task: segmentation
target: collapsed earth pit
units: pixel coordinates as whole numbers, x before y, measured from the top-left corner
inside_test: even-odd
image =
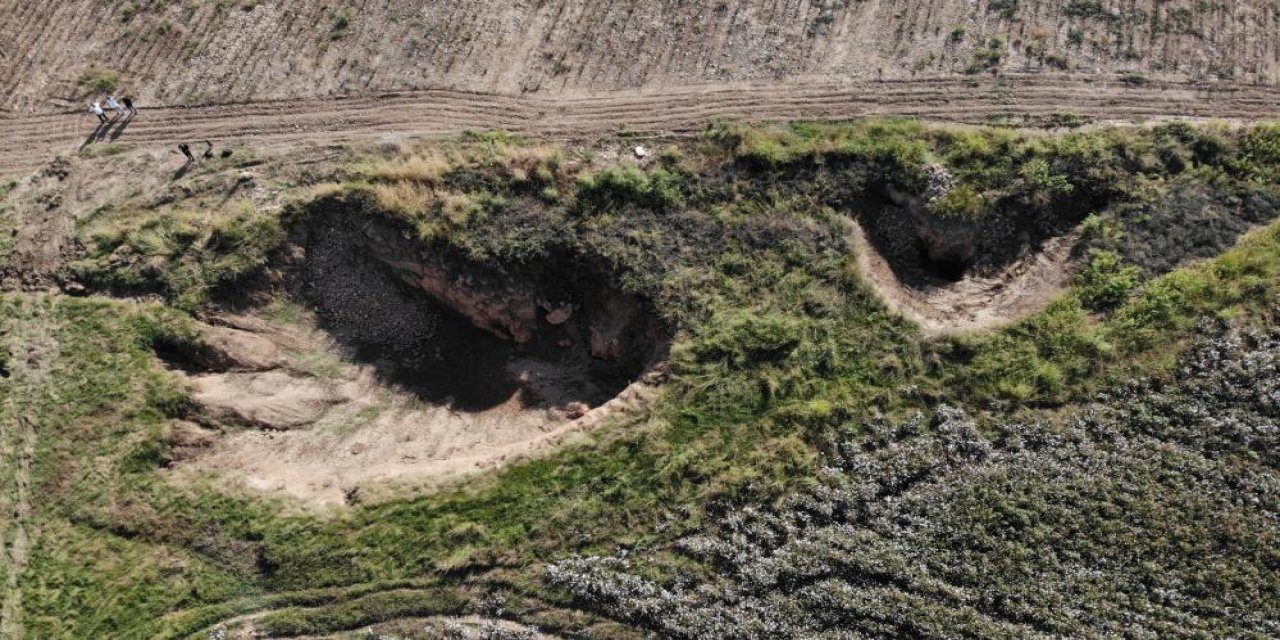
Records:
[[[663,354],[663,328],[640,300],[618,291],[605,271],[568,255],[517,266],[483,265],[448,250],[425,246],[389,222],[360,221],[329,214],[302,228],[297,241],[304,251],[294,282],[298,295],[314,308],[320,323],[356,360],[372,364],[382,379],[433,404],[446,405],[458,411],[482,411],[513,402],[526,409],[555,409],[573,412],[600,405],[621,392]]]
[[[191,380],[198,422],[223,433],[203,454],[174,463],[175,474],[214,472],[232,484],[263,493],[288,495],[317,506],[381,499],[407,487],[436,484],[557,445],[567,434],[591,428],[609,416],[642,408],[660,375],[668,344],[666,328],[644,301],[618,291],[608,270],[569,251],[519,265],[480,263],[449,248],[422,243],[393,221],[367,219],[335,211],[317,214],[293,228],[291,247],[279,268],[289,297],[301,304],[303,318],[285,322],[264,313],[216,318],[223,326],[205,327],[206,343],[218,343],[217,359],[202,353],[171,361]],[[277,351],[279,358],[249,357],[265,350]]]
[[[864,203],[852,224],[860,269],[884,303],[921,325],[928,335],[987,329],[1035,314],[1070,285],[1072,274],[1072,251],[1080,236],[1074,229],[1084,214],[1074,211],[1041,217],[1020,214],[1016,211],[1002,211],[979,220],[949,219],[930,212],[920,198],[891,193],[880,199]]]

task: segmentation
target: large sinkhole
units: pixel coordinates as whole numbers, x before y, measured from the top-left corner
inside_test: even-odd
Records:
[[[295,241],[302,250],[292,285],[296,295],[313,307],[323,327],[356,359],[373,365],[381,378],[430,402],[463,411],[481,411],[514,402],[525,408],[596,407],[615,396],[665,354],[665,331],[644,301],[618,291],[609,272],[576,255],[562,255],[520,265],[481,264],[447,248],[426,246],[389,221],[373,221],[335,214],[316,217],[295,231]]]
[[[932,214],[916,199],[899,196],[867,199],[859,203],[858,219],[872,245],[892,269],[899,281],[915,288],[943,287],[975,275],[987,275],[1000,272],[1026,257],[1038,253],[1048,241],[1068,233],[1084,216],[1084,207],[1042,213],[1028,212],[1015,209],[1001,210],[978,220],[951,219]]]

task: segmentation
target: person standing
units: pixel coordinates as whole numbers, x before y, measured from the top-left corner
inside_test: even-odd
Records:
[[[125,108],[129,111],[131,115],[136,115],[138,111],[135,107],[131,96],[125,96],[123,99],[123,104]]]
[[[179,149],[187,159],[187,163],[191,163],[195,161],[195,159],[188,144],[184,143],[180,143],[178,146]]]
[[[100,124],[104,124],[108,122],[108,120],[99,102],[94,102],[89,105],[89,111],[99,119]]]
[[[116,115],[118,117],[124,114],[124,110],[114,96],[109,96],[106,101],[106,108],[112,110]]]

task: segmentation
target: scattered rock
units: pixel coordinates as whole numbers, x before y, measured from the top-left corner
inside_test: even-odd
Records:
[[[204,345],[197,357],[197,363],[213,371],[267,371],[281,367],[284,359],[278,347],[269,339],[246,331],[224,327],[208,327],[203,330]]]
[[[585,415],[590,409],[588,404],[581,402],[570,402],[562,410],[564,417],[570,420],[575,420]]]
[[[550,310],[546,317],[546,321],[552,325],[561,325],[568,321],[572,316],[573,310],[571,305],[566,305]]]

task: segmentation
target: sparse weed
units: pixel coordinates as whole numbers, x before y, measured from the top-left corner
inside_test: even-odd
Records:
[[[107,68],[94,65],[77,79],[77,85],[93,93],[108,93],[115,90],[119,83],[119,73]]]
[[[335,11],[332,16],[329,35],[331,39],[339,39],[344,37],[348,34],[354,14],[352,10],[348,7],[342,7]]]

